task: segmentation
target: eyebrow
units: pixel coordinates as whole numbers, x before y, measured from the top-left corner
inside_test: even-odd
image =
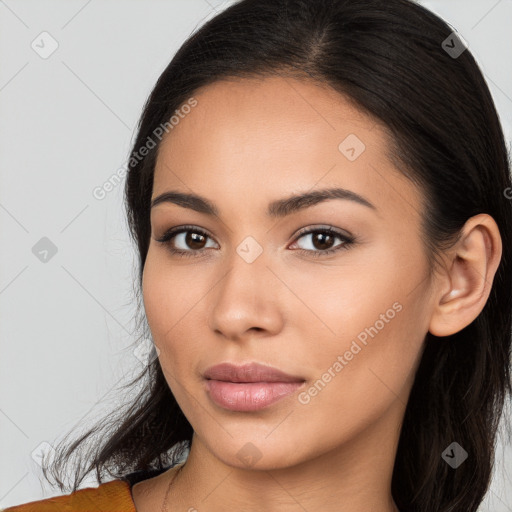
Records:
[[[290,196],[290,197],[273,201],[268,205],[267,214],[269,217],[280,218],[310,207],[330,199],[339,199],[352,201],[377,211],[377,208],[369,201],[355,192],[341,188],[329,188]],[[152,199],[151,204],[151,209],[159,204],[168,202],[205,214],[214,216],[218,216],[219,211],[215,204],[200,195],[179,192],[177,191],[167,191]]]

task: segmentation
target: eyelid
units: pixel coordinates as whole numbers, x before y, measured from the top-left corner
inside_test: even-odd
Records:
[[[201,234],[213,240],[214,238],[207,230],[196,225],[179,225],[166,230],[159,238],[155,237],[155,241],[165,244],[171,241],[175,236],[171,238],[171,235],[177,235],[189,231]]]
[[[337,246],[333,249],[317,250],[293,249],[301,253],[310,255],[315,257],[328,255],[347,248],[357,242],[357,237],[343,230],[336,228],[331,225],[309,225],[301,229],[293,235],[292,245],[305,235],[312,234],[318,232],[327,232],[341,239],[342,243]],[[175,239],[179,234],[190,232],[198,233],[216,242],[213,236],[211,236],[207,230],[196,225],[182,225],[175,226],[165,231],[163,235],[154,239],[159,243],[169,246],[169,251],[179,256],[199,256],[206,252],[205,248],[197,250],[187,250],[171,248],[171,241]]]
[[[303,234],[308,234],[314,231],[319,231],[326,230],[347,238],[356,238],[351,233],[345,230],[341,230],[329,224],[319,224],[317,225],[312,225],[301,228],[300,230],[292,235],[294,241]],[[159,237],[159,241],[171,234],[177,234],[184,231],[191,231],[198,232],[207,236],[212,239],[214,238],[207,230],[196,225],[179,225],[171,228],[167,230]]]
[[[293,235],[293,239],[295,240],[302,235],[317,231],[329,231],[340,236],[352,239],[352,238],[356,238],[351,233],[345,230],[340,229],[328,224],[320,224],[316,225],[314,224],[300,229],[297,233]]]

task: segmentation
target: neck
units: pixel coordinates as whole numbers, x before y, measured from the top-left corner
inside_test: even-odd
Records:
[[[197,509],[202,512],[220,512],[229,509],[242,509],[248,512],[296,512],[300,506],[303,510],[321,510],[325,512],[359,512],[363,510],[374,510],[380,512],[399,512],[391,494],[391,480],[399,433],[398,427],[393,443],[382,444],[382,435],[377,424],[334,451],[329,451],[300,463],[287,465],[285,460],[248,467],[235,457],[231,458],[227,455],[228,461],[219,460],[194,432],[188,458],[172,486],[169,502],[178,509],[191,510]],[[386,438],[390,438],[388,430]]]

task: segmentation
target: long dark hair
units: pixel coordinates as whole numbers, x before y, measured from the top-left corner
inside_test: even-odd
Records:
[[[400,171],[422,189],[426,204],[422,226],[426,252],[433,271],[441,251],[452,246],[468,217],[485,212],[495,219],[502,238],[503,254],[484,310],[470,325],[443,340],[427,332],[424,351],[404,416],[392,480],[392,494],[399,508],[412,512],[476,511],[487,491],[492,474],[495,442],[507,395],[511,395],[510,364],[512,301],[512,206],[506,192],[511,191],[510,162],[500,122],[489,89],[469,49],[464,49],[450,26],[428,10],[408,0],[240,0],[210,20],[186,40],[158,80],[145,105],[130,158],[125,191],[128,225],[140,257],[136,293],[140,339],[150,337],[141,299],[142,274],[150,239],[150,202],[156,156],[159,147],[158,126],[173,129],[169,120],[200,88],[224,78],[277,76],[303,78],[331,86],[388,129],[392,139],[390,154]],[[129,386],[143,381],[139,394],[100,423],[105,432],[75,465],[74,492],[86,474],[94,470],[100,484],[105,473],[117,477],[139,469],[164,468],[177,461],[192,439],[193,429],[181,411],[163,375],[159,361],[156,357]],[[99,427],[95,427],[59,453],[50,468],[61,490],[65,488],[60,476],[70,458]],[[440,455],[455,440],[470,456],[456,470],[449,466]],[[151,139],[156,142],[142,159],[138,150]]]

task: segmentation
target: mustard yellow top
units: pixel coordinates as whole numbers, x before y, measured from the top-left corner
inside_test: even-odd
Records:
[[[80,489],[71,494],[48,498],[19,505],[0,510],[0,512],[137,512],[131,494],[131,487],[129,482],[119,479],[113,481],[101,484],[97,487]]]

